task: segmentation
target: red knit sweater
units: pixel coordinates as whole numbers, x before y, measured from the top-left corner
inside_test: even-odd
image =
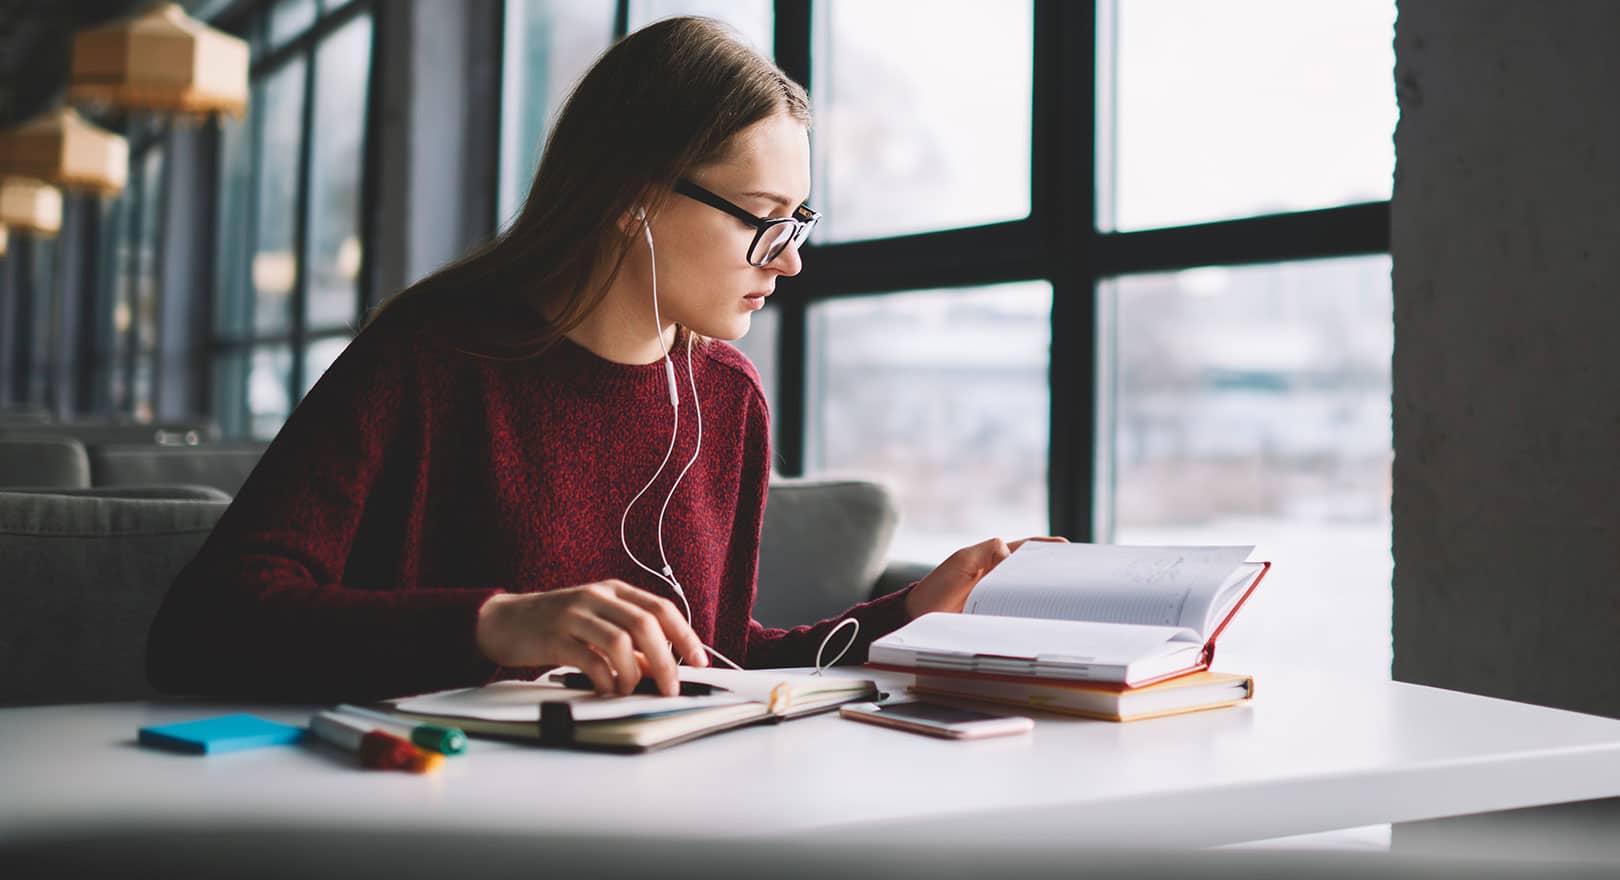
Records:
[[[619,543],[620,513],[657,467],[668,446],[672,414],[662,363],[622,366],[565,340],[538,357],[497,359],[468,352],[467,341],[533,322],[511,310],[480,319],[436,320],[399,308],[361,333],[297,407],[198,554],[174,582],[150,631],[147,674],[160,691],[304,700],[367,699],[475,684],[539,671],[497,668],[475,648],[476,609],[493,593],[540,591],[617,578],[676,601],[669,588],[631,562]],[[694,346],[693,366],[703,417],[702,453],[670,502],[663,531],[667,557],[689,600],[698,637],[746,667],[810,665],[823,638],[841,617],[790,630],[768,629],[751,619],[762,519],[770,470],[767,408],[752,364],[730,344]],[[657,511],[697,441],[683,342],[675,350],[682,398],[678,438],[670,466],[630,513],[627,539],[640,558],[658,568]],[[845,662],[861,662],[871,641],[906,622],[903,591],[851,609],[861,631]]]

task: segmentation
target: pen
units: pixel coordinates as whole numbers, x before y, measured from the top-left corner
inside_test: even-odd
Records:
[[[551,680],[561,684],[567,688],[589,690],[594,689],[594,685],[586,674],[579,672],[571,672],[551,676]],[[699,682],[681,681],[679,685],[679,696],[710,696],[716,689],[713,685]],[[656,681],[651,678],[643,678],[632,692],[634,694],[659,695]]]
[[[467,748],[467,739],[463,731],[455,727],[426,723],[418,723],[382,712],[348,704],[341,704],[334,710],[340,713],[368,719],[396,728],[409,730],[409,741],[422,748],[448,755],[462,754]]]
[[[309,729],[314,735],[331,744],[357,755],[362,766],[371,769],[400,769],[419,773],[434,769],[443,761],[443,754],[422,750],[403,739],[372,727],[368,724],[328,711],[321,711],[310,718]]]

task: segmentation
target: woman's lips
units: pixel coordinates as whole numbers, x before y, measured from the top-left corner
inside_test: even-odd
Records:
[[[766,298],[771,295],[771,291],[761,291],[748,294],[744,296],[745,302],[753,309],[761,309],[765,303]]]

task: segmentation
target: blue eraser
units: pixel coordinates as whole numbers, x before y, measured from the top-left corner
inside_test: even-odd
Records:
[[[138,741],[145,745],[193,754],[215,754],[253,748],[297,743],[306,732],[300,727],[278,723],[247,714],[234,714],[180,723],[139,728]]]

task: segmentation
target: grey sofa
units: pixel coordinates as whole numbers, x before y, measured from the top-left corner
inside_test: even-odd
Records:
[[[147,629],[170,582],[195,553],[229,503],[220,494],[204,489],[212,498],[104,497],[100,495],[0,492],[0,604],[6,609],[0,620],[0,705],[131,699],[153,695],[145,679],[144,658]],[[134,488],[128,492],[162,495],[162,489]],[[195,490],[182,489],[174,494],[195,495]]]
[[[81,442],[71,437],[42,434],[35,435],[22,433],[0,438],[0,489],[19,487],[52,488],[84,488],[91,486],[91,473],[87,450]]]
[[[0,705],[136,699],[154,695],[144,677],[145,640],[149,624],[174,577],[195,553],[228,504],[229,495],[211,486],[133,486],[37,491],[0,491],[0,638]],[[892,493],[879,484],[859,479],[780,479],[773,480],[764,523],[756,617],[768,625],[792,626],[829,617],[881,590],[885,593],[921,576],[914,567],[886,565],[885,558],[897,519]]]

